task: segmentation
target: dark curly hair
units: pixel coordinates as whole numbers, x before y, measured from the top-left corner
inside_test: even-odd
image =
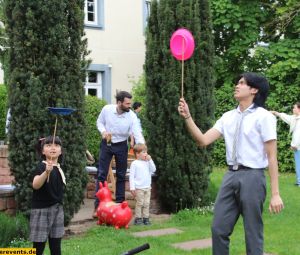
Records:
[[[142,106],[142,103],[140,102],[134,102],[132,108],[135,110]]]

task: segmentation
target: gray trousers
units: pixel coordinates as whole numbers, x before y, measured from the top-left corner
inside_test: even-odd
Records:
[[[214,217],[212,227],[213,255],[229,255],[229,246],[230,240],[229,238],[240,215],[242,215],[244,227],[247,255],[263,255],[263,222],[262,218],[263,206],[266,196],[266,183],[264,171],[263,169],[247,169],[249,170],[228,171],[225,175],[220,189],[216,199],[214,211]]]

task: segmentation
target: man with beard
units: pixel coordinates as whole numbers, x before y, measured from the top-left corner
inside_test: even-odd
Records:
[[[96,192],[99,190],[99,182],[105,183],[104,182],[107,178],[110,163],[113,156],[115,156],[116,166],[116,175],[117,179],[116,184],[116,195],[115,193],[116,203],[122,203],[125,199],[125,179],[127,168],[128,145],[127,143],[129,135],[133,134],[135,140],[139,143],[146,143],[140,129],[136,115],[131,109],[131,103],[132,95],[125,91],[119,91],[116,96],[116,100],[117,104],[112,104],[104,106],[97,120],[97,127],[102,136],[102,141],[100,145],[100,151],[99,164],[97,173]],[[95,209],[93,217],[97,217],[96,212],[99,202],[97,198],[95,200]]]

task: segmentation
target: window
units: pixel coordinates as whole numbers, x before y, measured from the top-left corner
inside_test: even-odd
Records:
[[[151,0],[143,0],[143,12],[144,28],[145,31],[145,27],[146,29],[148,23],[148,19],[150,15],[151,9]]]
[[[84,13],[85,11],[85,26],[90,27],[98,28],[103,29],[104,27],[104,12],[103,10],[104,0],[85,0]]]
[[[145,0],[146,15],[146,16],[147,21],[150,15],[151,7],[151,1],[149,0]]]
[[[86,24],[92,24],[96,25],[97,23],[97,11],[96,13],[97,5],[97,1],[95,0],[86,0],[85,5],[85,11],[86,15],[85,16],[85,20]]]
[[[85,90],[85,94],[88,95],[95,96],[99,98],[102,98],[102,74],[101,72],[93,71],[88,71],[86,77]]]
[[[90,88],[86,89],[88,90],[87,93],[88,95],[93,96],[97,96],[97,94],[98,90],[96,89]]]
[[[105,99],[109,104],[111,101],[111,70],[112,66],[111,65],[99,64],[90,64],[90,65],[87,69],[87,74],[84,81],[85,85],[85,94],[88,95],[95,96],[101,99]]]

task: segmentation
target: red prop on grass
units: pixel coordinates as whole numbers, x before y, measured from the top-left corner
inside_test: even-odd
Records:
[[[128,228],[128,225],[132,217],[132,212],[130,208],[128,207],[128,203],[125,201],[120,204],[117,204],[112,201],[112,197],[111,192],[108,187],[107,182],[104,182],[104,187],[100,181],[99,185],[99,189],[96,195],[100,202],[97,211],[98,220],[97,225],[103,224],[112,225],[117,229],[118,229],[122,227]]]

